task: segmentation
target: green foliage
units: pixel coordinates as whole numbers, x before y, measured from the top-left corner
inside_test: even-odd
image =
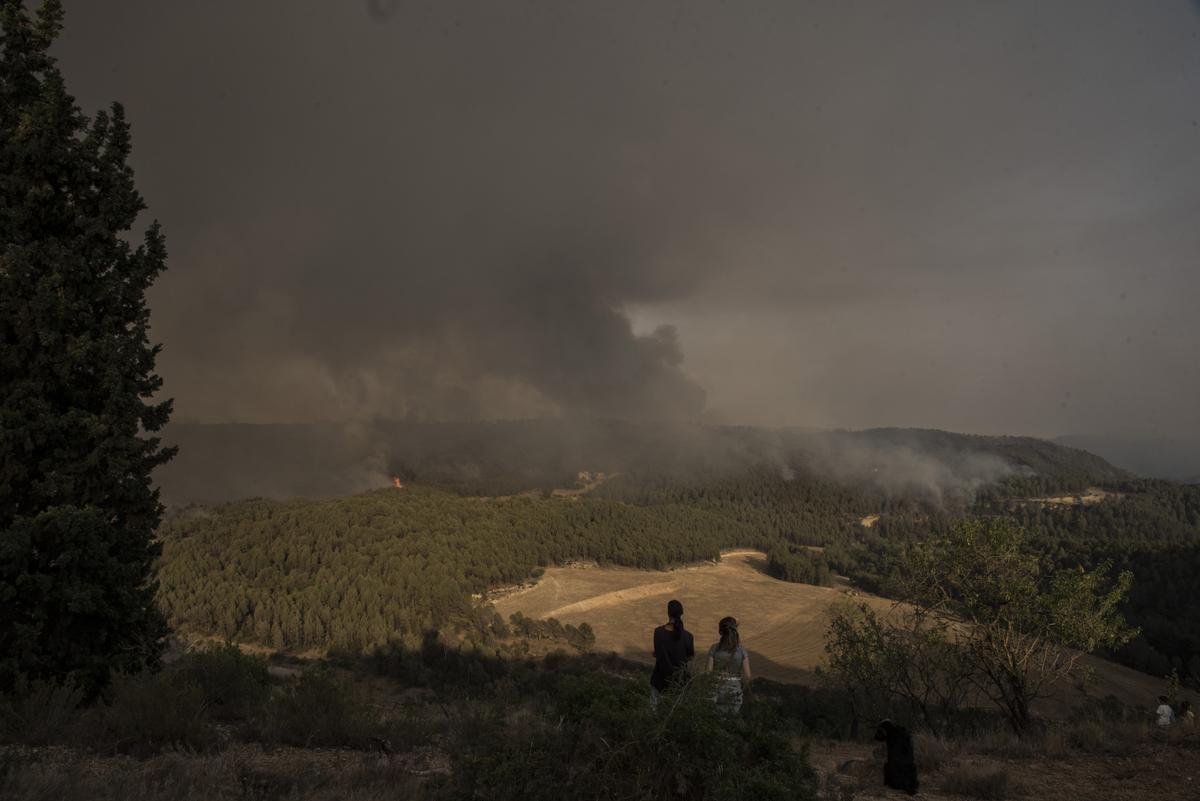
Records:
[[[270,679],[266,662],[263,658],[244,653],[234,645],[227,643],[187,654],[171,667],[182,681],[197,686],[205,698],[214,720],[250,720],[259,714],[270,693]]]
[[[595,642],[595,634],[590,624],[583,622],[577,627],[570,624],[564,625],[554,617],[542,620],[525,617],[522,613],[518,612],[510,616],[511,632],[526,639],[540,639],[563,640],[580,651],[587,651]]]
[[[71,684],[43,681],[16,687],[12,693],[0,697],[0,743],[23,743],[29,745],[44,745],[59,739],[75,722],[78,708],[83,698],[83,690]]]
[[[826,641],[830,676],[871,716],[899,703],[936,734],[966,705],[986,698],[1000,710],[1018,735],[1028,734],[1032,723],[1030,705],[1054,684],[1077,674],[1082,654],[1119,646],[1133,635],[1118,609],[1133,580],[1128,572],[1111,581],[1106,564],[1092,570],[1046,567],[1019,526],[1004,518],[962,521],[942,535],[913,544],[906,552],[905,573],[896,585],[907,605],[898,606],[882,618],[865,605],[834,610]]]
[[[973,666],[955,642],[948,621],[921,614],[919,609],[894,608],[884,617],[880,617],[867,604],[847,605],[832,608],[824,645],[827,656],[827,676],[848,694],[857,720],[871,723],[885,717],[920,720],[935,737],[945,733],[972,695]]]
[[[156,223],[135,250],[125,238],[144,206],[129,169],[130,131],[119,104],[88,120],[75,105],[48,50],[61,28],[61,2],[46,0],[32,18],[21,2],[0,2],[0,226],[0,492],[0,692],[12,690],[21,679],[68,679],[95,693],[115,670],[134,670],[157,660],[165,627],[154,605],[150,574],[156,551],[152,536],[162,513],[149,473],[172,455],[151,435],[167,421],[171,403],[150,401],[162,384],[153,371],[157,348],[149,345],[145,292],[164,267],[165,247]]]
[[[1143,633],[1114,653],[1125,663],[1161,676],[1176,668],[1185,684],[1200,682],[1200,606],[1186,601],[1200,595],[1200,488],[1134,480],[1091,454],[1028,438],[974,437],[930,431],[839,432],[830,448],[901,449],[951,465],[985,460],[1010,466],[1009,478],[952,492],[915,484],[883,485],[871,472],[824,474],[809,438],[789,433],[721,427],[663,434],[652,426],[600,421],[572,441],[550,421],[492,424],[385,424],[381,435],[392,436],[401,475],[473,493],[569,485],[580,468],[619,472],[577,502],[540,497],[468,498],[418,485],[326,502],[244,502],[215,510],[188,509],[164,525],[160,599],[173,624],[188,631],[294,650],[328,648],[357,653],[396,639],[415,642],[428,627],[454,631],[484,650],[506,635],[471,596],[539,575],[547,564],[580,558],[653,569],[714,557],[721,548],[758,547],[768,552],[768,570],[779,579],[826,584],[839,572],[867,591],[898,597],[911,545],[948,536],[964,514],[1013,516],[1027,530],[1026,547],[1046,568],[1095,570],[1107,563],[1137,576],[1121,609]],[[1122,494],[1088,506],[1056,507],[1027,501],[1031,495],[1082,489],[1097,484]],[[263,438],[262,427],[244,426],[225,433],[267,451],[287,438]],[[859,523],[864,516],[882,514],[871,529]]]
[[[1094,566],[1110,561],[1116,569],[1131,571],[1137,579],[1130,589],[1125,611],[1130,620],[1142,633],[1116,654],[1124,663],[1157,676],[1165,676],[1175,669],[1185,681],[1200,688],[1200,605],[1188,602],[1200,594],[1200,486],[1180,486],[1161,481],[1127,481],[1112,487],[1123,495],[1090,506],[1054,507],[992,503],[984,509],[1001,511],[1016,518],[1027,530],[1031,543],[1050,560],[1061,567]]]
[[[781,545],[772,548],[768,553],[767,573],[773,577],[786,581],[811,584],[819,586],[831,586],[833,582],[833,575],[828,563],[823,555],[803,548],[798,550],[786,545]]]
[[[911,551],[904,598],[916,606],[921,615],[938,623],[955,624],[953,641],[972,669],[975,686],[1005,712],[1016,733],[1026,733],[1031,723],[1030,704],[1054,683],[1075,674],[1081,654],[1118,646],[1133,636],[1118,609],[1133,579],[1127,572],[1110,582],[1107,565],[1091,571],[1076,569],[1044,569],[1035,553],[1028,548],[1023,530],[1008,519],[965,520],[944,536],[917,544]]]
[[[815,778],[804,753],[793,748],[787,725],[765,715],[744,720],[723,716],[711,701],[711,688],[702,678],[662,698],[657,713],[650,708],[645,686],[593,676],[565,676],[558,684],[550,713],[526,719],[518,731],[502,730],[503,718],[493,714],[473,723],[474,735],[461,745],[454,773],[459,796],[486,799],[667,799],[799,799],[815,797]]]
[[[744,544],[751,536],[744,526],[703,510],[674,505],[643,508],[610,501],[515,498],[485,502],[416,486],[402,491],[384,490],[332,501],[285,503],[254,500],[222,507],[215,515],[180,514],[162,526],[163,554],[159,572],[161,604],[174,625],[187,631],[299,650],[320,646],[355,653],[404,637],[417,638],[427,629],[456,624],[482,646],[497,630],[491,615],[482,615],[471,596],[495,586],[520,582],[539,566],[575,558],[655,568],[716,557],[722,547]]]
[[[330,746],[367,747],[372,737],[381,734],[380,720],[361,690],[326,671],[315,670],[303,673],[274,692],[267,705],[262,729],[264,737],[271,741],[298,746]]]
[[[184,676],[170,671],[116,677],[109,691],[110,700],[90,710],[90,720],[85,722],[93,728],[86,740],[96,743],[107,743],[118,752],[141,755],[172,749],[206,750],[217,746],[218,740],[203,690]]]

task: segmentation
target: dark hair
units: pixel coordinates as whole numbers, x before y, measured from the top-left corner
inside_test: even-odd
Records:
[[[1161,703],[1165,704],[1168,703],[1168,697],[1164,695],[1160,695],[1158,699]]]
[[[683,607],[680,601],[673,599],[667,604],[667,613],[670,620],[673,624],[673,639],[677,640],[680,639],[684,630],[682,621]]]
[[[720,638],[718,649],[730,652],[734,652],[738,648],[740,641],[737,620],[733,617],[725,617],[720,620],[718,626]]]

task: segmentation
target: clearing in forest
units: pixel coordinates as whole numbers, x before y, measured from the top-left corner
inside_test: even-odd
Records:
[[[1051,506],[1089,505],[1101,502],[1108,498],[1120,497],[1120,493],[1112,492],[1094,487],[1089,487],[1081,493],[1047,497],[1030,498],[1028,502]]]
[[[516,611],[536,619],[557,618],[562,624],[590,623],[596,635],[595,651],[616,653],[633,660],[652,663],[651,638],[653,629],[666,621],[665,606],[674,597],[685,605],[684,624],[695,637],[697,653],[702,656],[717,638],[717,622],[728,614],[738,618],[741,636],[750,653],[755,674],[776,681],[807,684],[814,680],[813,670],[822,663],[829,605],[848,599],[867,602],[881,615],[893,608],[892,601],[844,586],[824,587],[780,581],[765,574],[766,555],[758,551],[742,550],[723,553],[722,560],[663,572],[615,567],[549,567],[537,584],[494,600],[495,609],[506,619]],[[1127,703],[1144,705],[1165,690],[1162,680],[1102,660],[1089,658],[1087,663],[1097,670],[1088,694],[1096,698],[1111,693]]]
[[[697,651],[704,652],[717,638],[717,621],[728,614],[738,618],[741,636],[750,649],[756,674],[779,681],[802,682],[812,679],[812,669],[822,660],[827,608],[835,601],[847,598],[847,590],[779,581],[765,574],[766,555],[756,551],[726,552],[718,564],[709,563],[666,571],[651,571],[628,568],[549,568],[535,586],[497,600],[494,606],[506,618],[514,612],[541,619],[553,617],[565,624],[590,623],[596,634],[596,651],[612,651],[637,661],[653,661],[649,648],[651,630],[665,621],[666,602],[674,597],[683,601],[685,626],[695,635]],[[892,606],[890,601],[856,592],[883,613]]]

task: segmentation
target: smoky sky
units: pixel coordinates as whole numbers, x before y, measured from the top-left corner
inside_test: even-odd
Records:
[[[137,182],[168,236],[169,267],[151,297],[162,374],[181,421],[270,421],[513,418],[560,414],[816,426],[910,425],[1005,433],[1198,434],[1200,426],[1200,14],[1190,2],[619,2],[350,0],[167,2],[157,0],[67,1],[66,30],[56,49],[69,86],[87,112],[120,99],[132,121]]]

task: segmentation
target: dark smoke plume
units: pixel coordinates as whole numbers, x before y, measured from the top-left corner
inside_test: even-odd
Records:
[[[166,345],[159,365],[178,420],[255,422],[507,419],[555,415],[857,428],[897,425],[998,433],[1200,434],[1200,320],[1198,119],[1200,23],[1190,3],[915,0],[695,2],[512,0],[210,0],[67,0],[66,30],[57,50],[69,85],[87,111],[120,99],[132,123],[137,184],[168,235],[169,268],[152,294],[154,337]]]

